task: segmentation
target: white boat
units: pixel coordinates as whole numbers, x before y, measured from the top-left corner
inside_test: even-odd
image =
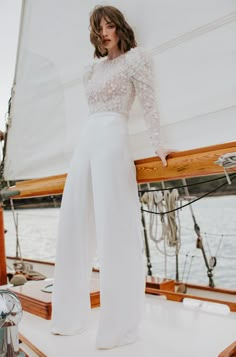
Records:
[[[155,158],[145,138],[145,128],[136,102],[130,120],[130,133],[139,183],[220,173],[225,169],[214,162],[224,155],[234,155],[236,151],[236,126],[235,121],[236,105],[233,91],[235,84],[232,58],[235,53],[235,45],[232,40],[236,24],[235,6],[231,1],[199,0],[198,2],[185,0],[164,2],[160,0],[122,2],[118,0],[110,0],[110,4],[119,7],[127,16],[137,32],[139,43],[150,50],[154,59],[158,79],[160,111],[166,144],[178,151],[169,156],[167,169],[162,167],[159,159]],[[82,126],[87,110],[81,82],[83,66],[93,54],[88,39],[88,13],[98,1],[54,0],[46,2],[35,2],[23,0],[16,69],[12,93],[12,103],[9,118],[6,150],[4,162],[4,176],[6,180],[31,180],[19,183],[10,190],[15,190],[15,197],[62,193],[64,181],[77,133]],[[91,328],[82,335],[66,337],[51,335],[50,327],[50,294],[41,291],[42,287],[52,284],[53,271],[47,271],[48,280],[41,282],[28,282],[23,287],[13,288],[21,300],[25,311],[19,328],[22,349],[29,356],[88,356],[105,355],[163,357],[232,357],[235,349],[236,314],[233,310],[236,302],[236,295],[214,290],[200,290],[191,286],[189,296],[180,293],[176,295],[182,303],[173,300],[175,292],[166,289],[149,286],[149,292],[146,296],[146,313],[141,329],[142,333],[139,341],[135,344],[112,350],[96,350],[94,342],[100,307],[92,309]],[[0,277],[1,288],[7,288],[4,249],[4,241],[0,239],[1,252]],[[99,274],[95,271],[90,285],[96,306],[99,290]],[[233,166],[227,168],[228,173],[236,171]],[[45,316],[40,315],[44,310]]]

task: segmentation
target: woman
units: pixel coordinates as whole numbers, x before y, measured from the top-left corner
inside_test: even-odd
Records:
[[[152,65],[150,58],[144,50],[137,47],[133,31],[119,10],[110,6],[100,6],[95,8],[90,18],[91,33],[90,39],[95,48],[95,57],[105,59],[93,64],[85,74],[84,78],[85,88],[90,114],[74,154],[68,174],[61,207],[53,300],[53,333],[68,335],[80,333],[88,326],[90,307],[89,284],[92,260],[95,253],[97,243],[100,266],[100,287],[101,299],[100,318],[96,344],[98,348],[110,348],[134,342],[138,336],[138,330],[144,305],[144,293],[145,283],[143,266],[140,209],[137,191],[135,169],[129,145],[127,124],[129,112],[136,94],[141,101],[151,141],[164,164],[166,153],[160,144],[159,131],[159,120],[155,105]],[[73,273],[73,283],[69,278]]]

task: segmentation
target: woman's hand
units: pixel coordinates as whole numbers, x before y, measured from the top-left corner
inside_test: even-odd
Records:
[[[167,163],[166,159],[167,155],[173,151],[173,150],[168,149],[161,146],[160,145],[156,151],[155,150],[156,155],[160,157],[161,160],[164,167],[168,166],[167,165]]]

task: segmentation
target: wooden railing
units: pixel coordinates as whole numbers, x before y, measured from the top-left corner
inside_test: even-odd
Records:
[[[203,176],[207,175],[220,174],[224,173],[223,168],[214,163],[221,155],[232,152],[236,152],[236,142],[232,142],[225,144],[219,145],[193,150],[178,152],[168,155],[168,166],[164,168],[158,156],[156,157],[135,161],[138,183],[153,182],[191,177]],[[16,183],[16,186],[10,188],[10,190],[16,190],[20,193],[13,198],[22,198],[62,194],[66,177],[66,174],[31,180]],[[228,170],[230,172],[236,172],[236,167]]]
[[[236,341],[233,343],[227,348],[223,351],[222,351],[218,357],[236,357]]]

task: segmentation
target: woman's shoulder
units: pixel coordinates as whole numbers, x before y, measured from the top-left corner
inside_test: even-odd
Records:
[[[128,51],[126,57],[128,65],[130,69],[140,69],[140,67],[144,67],[142,66],[148,67],[152,66],[152,57],[147,49],[142,47],[135,47]]]
[[[146,48],[139,46],[138,47],[132,48],[127,52],[127,58],[129,59],[142,58],[140,59],[150,58],[151,56],[149,50],[146,49]]]

